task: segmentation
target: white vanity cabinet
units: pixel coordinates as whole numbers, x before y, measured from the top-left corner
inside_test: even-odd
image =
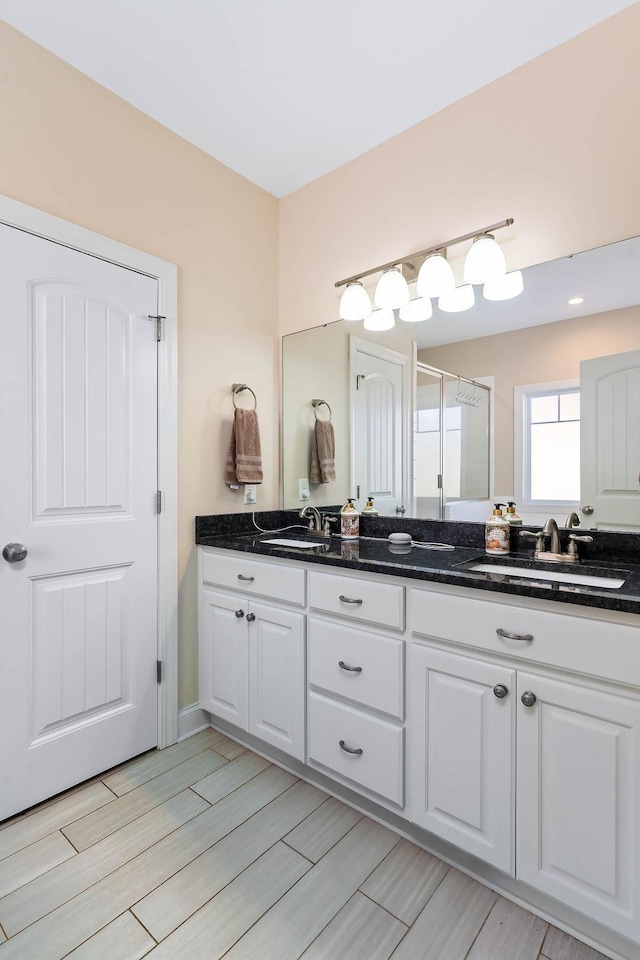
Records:
[[[405,591],[402,585],[378,580],[309,570],[309,605],[312,609],[308,629],[308,754],[310,763],[374,794],[381,801],[403,809],[405,796],[404,705],[404,647]]]
[[[471,657],[413,642],[409,650],[407,675],[410,710],[408,724],[410,736],[409,769],[411,819],[419,825],[508,873],[514,869],[514,768],[515,670]]]
[[[580,616],[416,589],[412,598],[414,638],[408,655],[409,816],[418,824],[636,942],[640,940],[640,700],[637,688],[640,669],[640,640],[637,627]],[[612,657],[609,641],[624,654],[619,659]]]
[[[200,603],[200,704],[206,710],[302,761],[305,757],[305,615],[278,603],[255,598],[242,591],[232,593],[211,588],[206,577],[252,585],[292,598],[300,605],[304,604],[304,570],[246,561],[237,566],[237,557],[231,555],[236,564],[226,565],[226,557],[209,553],[202,556],[201,569],[202,583]],[[255,578],[238,580],[238,576]]]

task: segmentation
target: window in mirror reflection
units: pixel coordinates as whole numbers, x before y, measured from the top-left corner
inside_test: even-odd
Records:
[[[524,416],[525,462],[525,500],[529,503],[543,502],[578,503],[580,498],[580,389],[568,389],[525,392]]]

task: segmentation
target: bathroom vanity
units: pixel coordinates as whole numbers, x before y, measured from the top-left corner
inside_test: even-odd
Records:
[[[435,852],[615,957],[637,958],[640,944],[640,612],[640,568],[623,560],[598,564],[605,575],[612,567],[624,580],[621,587],[548,581],[470,569],[483,551],[463,544],[446,551],[414,548],[403,554],[391,551],[386,540],[364,540],[348,550],[334,539],[307,549],[267,544],[268,535],[229,532],[211,536],[212,525],[201,524],[198,532],[200,600],[200,704],[223,729],[303,776],[366,810]]]

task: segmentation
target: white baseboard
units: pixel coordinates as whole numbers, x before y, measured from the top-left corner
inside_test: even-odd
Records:
[[[178,711],[178,742],[183,740],[201,731],[210,727],[210,717],[208,713],[201,708],[199,703],[195,703]]]

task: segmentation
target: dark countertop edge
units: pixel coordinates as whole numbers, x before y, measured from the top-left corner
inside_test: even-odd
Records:
[[[265,546],[261,549],[256,548],[255,537],[261,535],[255,530],[252,540],[246,539],[247,531],[230,540],[229,535],[196,537],[196,544],[271,558],[290,560],[365,572],[377,573],[398,578],[438,583],[496,593],[587,607],[593,609],[604,609],[640,615],[640,597],[618,596],[597,591],[583,593],[519,583],[497,582],[476,574],[413,567],[373,560],[349,560],[341,558]],[[468,547],[473,551],[477,553],[477,547]]]

